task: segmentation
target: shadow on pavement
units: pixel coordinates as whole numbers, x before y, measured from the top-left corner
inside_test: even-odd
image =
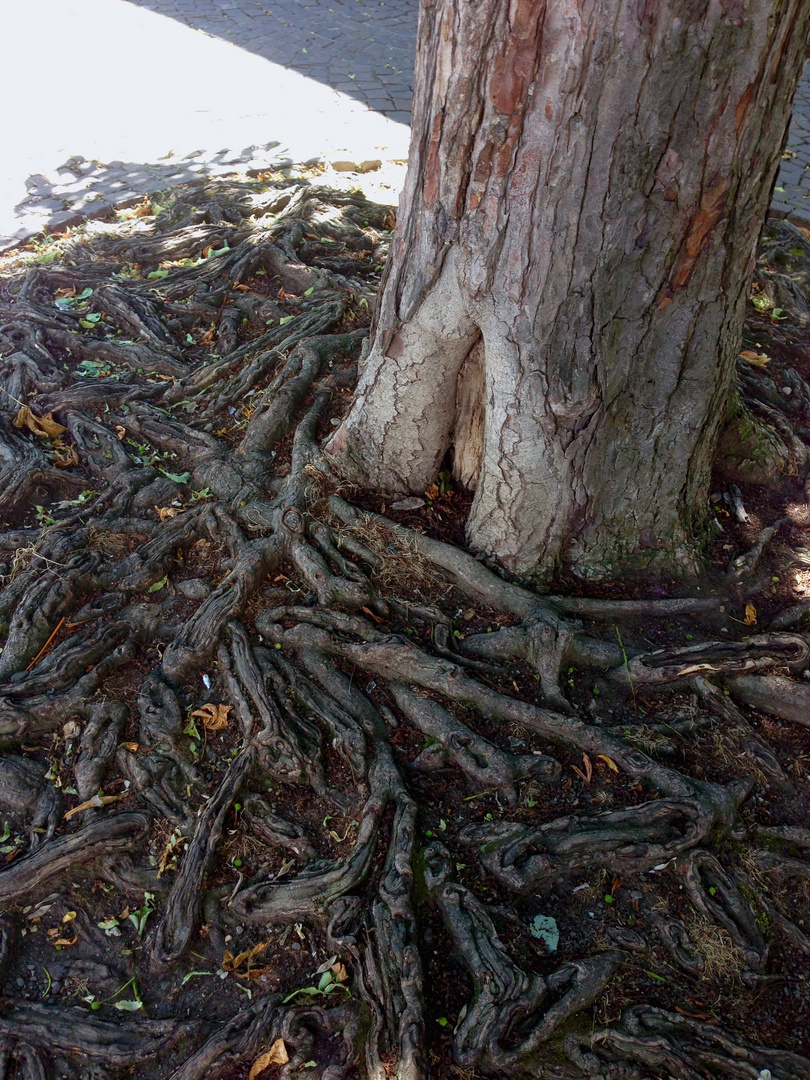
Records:
[[[162,163],[87,160],[80,155],[71,157],[55,170],[55,177],[38,174],[29,175],[25,182],[26,197],[14,207],[13,214],[17,228],[12,234],[0,238],[0,251],[43,230],[52,231],[74,226],[84,219],[98,217],[115,208],[131,205],[145,195],[167,190],[175,186],[214,177],[282,168],[294,164],[289,157],[273,155],[278,143],[270,143],[262,147],[248,147],[238,154],[224,150],[212,154],[199,151],[182,158],[169,157]]]
[[[264,0],[263,4],[252,0],[128,0],[133,5],[166,16],[194,29],[219,38],[351,96],[368,107],[402,123],[409,123],[413,80],[414,54],[419,0]]]

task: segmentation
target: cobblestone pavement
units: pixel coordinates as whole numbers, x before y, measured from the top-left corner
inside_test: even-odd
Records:
[[[797,89],[785,156],[778,177],[772,208],[776,212],[810,223],[810,62],[804,70],[804,76]]]
[[[11,111],[4,136],[5,162],[0,161],[0,248],[43,229],[69,225],[82,216],[134,201],[143,194],[208,175],[267,168],[284,161],[379,158],[393,160],[407,155],[418,0],[28,0],[22,5],[0,4],[0,27],[9,39],[37,40],[36,71],[42,107],[31,112],[28,92],[22,96],[22,107]],[[773,210],[810,224],[810,64],[798,89],[788,145],[774,195]],[[0,92],[7,101],[31,84],[30,59],[21,48],[0,69]],[[62,56],[86,54],[89,62],[65,91]],[[14,153],[14,123],[27,140],[25,152]]]

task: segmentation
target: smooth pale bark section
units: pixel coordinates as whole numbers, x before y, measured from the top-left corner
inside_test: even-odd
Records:
[[[373,347],[361,370],[352,411],[362,418],[359,437],[344,423],[329,444],[330,455],[341,457],[341,467],[346,475],[358,477],[374,489],[392,491],[423,490],[434,480],[449,444],[455,421],[455,400],[459,370],[480,333],[466,313],[456,276],[454,253],[449,251],[440,276],[413,317],[403,327],[387,353]]]
[[[484,352],[484,443],[468,530],[469,544],[515,571],[547,573],[564,564],[582,576],[610,577],[623,568],[692,567],[703,531],[712,457],[732,379],[757,239],[764,219],[810,31],[808,0],[511,0],[422,0],[410,166],[371,347],[354,405],[327,449],[340,467],[359,482],[393,491],[424,491],[455,438],[463,474],[470,476],[470,441],[454,415],[466,389],[456,385],[465,358],[480,335]]]

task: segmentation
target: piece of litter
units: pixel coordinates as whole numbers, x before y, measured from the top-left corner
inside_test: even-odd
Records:
[[[556,952],[559,944],[559,930],[556,922],[553,917],[541,915],[536,915],[532,920],[529,930],[532,936],[543,941],[550,953]]]
[[[589,883],[583,883],[575,887],[571,890],[575,893],[585,890],[589,888]]]
[[[206,674],[202,674],[202,680],[204,685],[206,689],[210,689],[211,685],[210,677]]]
[[[411,497],[396,502],[392,504],[392,509],[400,511],[410,511],[418,509],[425,506],[425,500],[417,497]]]

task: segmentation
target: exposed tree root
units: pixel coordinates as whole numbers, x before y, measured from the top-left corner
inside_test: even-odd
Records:
[[[281,180],[217,185],[184,192],[153,219],[134,218],[57,241],[58,262],[12,261],[0,286],[0,570],[0,806],[4,828],[0,877],[0,1076],[233,1080],[274,1050],[267,1076],[417,1080],[434,1076],[655,1077],[810,1077],[810,1062],[772,1035],[753,1038],[743,1003],[724,1027],[701,1011],[722,965],[707,943],[720,934],[750,1000],[784,971],[783,948],[809,958],[810,835],[796,812],[808,783],[745,704],[806,727],[808,647],[799,611],[774,620],[769,631],[723,640],[718,626],[761,570],[781,523],[767,524],[709,595],[623,599],[534,594],[444,539],[457,524],[459,495],[435,497],[442,512],[393,520],[331,474],[318,448],[349,401],[392,214],[354,195]],[[768,395],[747,370],[742,391]],[[784,375],[810,411],[804,381]]]

